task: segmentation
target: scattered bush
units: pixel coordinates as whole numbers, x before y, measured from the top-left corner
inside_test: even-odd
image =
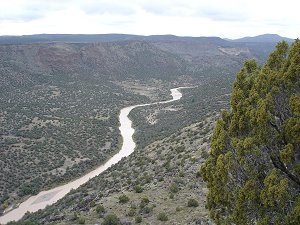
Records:
[[[143,187],[139,185],[136,185],[134,188],[134,189],[136,193],[140,193],[143,192]]]
[[[81,216],[78,220],[78,223],[81,224],[85,224],[85,219],[82,217]]]
[[[150,202],[149,198],[145,196],[145,197],[142,198],[141,202],[143,202],[147,204]]]
[[[141,223],[142,221],[142,217],[141,216],[137,216],[135,219],[136,224],[137,223]]]
[[[76,212],[74,212],[72,216],[71,220],[77,220],[78,218],[78,216]]]
[[[201,171],[199,169],[196,173],[196,177],[198,178],[201,177]]]
[[[104,213],[105,211],[105,209],[103,205],[98,205],[96,208],[96,212],[99,213]]]
[[[91,209],[92,208],[96,206],[95,201],[91,201],[90,204]]]
[[[128,202],[129,201],[129,197],[124,194],[120,196],[119,197],[119,203],[123,203],[123,204]]]
[[[198,201],[194,199],[189,199],[188,202],[188,207],[198,207],[199,205]]]
[[[172,193],[176,193],[180,190],[179,189],[176,183],[173,182],[170,186],[170,190]]]
[[[179,173],[179,177],[184,177],[184,175],[185,175],[183,171],[180,171]]]
[[[158,220],[163,221],[168,221],[168,217],[167,216],[164,212],[160,212],[157,217]]]
[[[140,211],[140,213],[150,214],[148,213],[152,212],[152,208],[151,208],[147,206],[143,207]]]
[[[130,209],[127,215],[130,217],[133,217],[136,213],[135,209],[134,208],[130,208]]]
[[[176,211],[178,212],[182,210],[182,207],[178,207],[180,206],[176,207]]]
[[[145,207],[150,201],[149,201],[148,197],[143,197],[141,201],[140,206],[141,209]]]
[[[104,220],[103,225],[121,225],[120,219],[114,214],[110,214],[108,215],[104,218]]]

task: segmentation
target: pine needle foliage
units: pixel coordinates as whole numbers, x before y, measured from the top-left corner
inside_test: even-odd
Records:
[[[233,87],[230,111],[223,111],[221,117],[215,127],[211,142],[211,147],[208,159],[201,167],[201,174],[208,185],[207,205],[212,219],[219,225],[237,224],[242,225],[254,224],[261,225],[273,224],[300,225],[300,219],[300,40],[296,39],[290,47],[285,41],[277,43],[276,50],[269,57],[265,65],[259,67],[255,60],[247,60],[239,72]]]

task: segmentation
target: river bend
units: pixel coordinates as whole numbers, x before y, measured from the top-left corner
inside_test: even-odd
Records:
[[[136,145],[133,139],[134,130],[132,127],[132,121],[128,117],[129,113],[135,108],[157,104],[169,103],[180,99],[182,95],[179,89],[184,88],[182,87],[171,89],[171,94],[173,98],[170,100],[153,103],[146,104],[142,104],[126,107],[121,109],[119,117],[120,125],[119,129],[123,139],[123,143],[120,151],[111,158],[105,163],[94,170],[79,178],[68,183],[54,188],[46,191],[41,191],[38,195],[32,196],[17,207],[8,212],[1,217],[0,218],[0,224],[5,224],[11,221],[18,221],[24,216],[27,211],[31,212],[35,212],[40,209],[44,209],[47,205],[51,205],[56,202],[63,197],[73,189],[76,189],[80,186],[85,183],[90,179],[98,175],[110,167],[118,162],[124,157],[129,156],[134,150]]]

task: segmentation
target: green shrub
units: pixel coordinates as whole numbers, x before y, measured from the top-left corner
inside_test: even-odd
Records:
[[[147,206],[146,206],[139,211],[142,213],[150,214],[148,213],[152,212],[152,208],[151,208]]]
[[[141,216],[137,216],[135,219],[136,224],[137,223],[141,223],[142,221],[142,217]]]
[[[182,210],[182,207],[178,207],[180,206],[176,207],[176,211],[178,212]]]
[[[174,194],[172,192],[169,197],[171,198],[169,199],[174,199]]]
[[[82,217],[81,216],[78,220],[78,223],[81,224],[85,224],[85,219]]]
[[[159,177],[158,181],[160,182],[164,181],[164,177]]]
[[[199,205],[198,201],[194,199],[189,199],[188,202],[188,207],[198,207]]]
[[[143,197],[141,201],[140,206],[141,209],[145,207],[150,201],[149,201],[148,197]]]
[[[143,192],[143,187],[139,185],[136,185],[134,188],[134,189],[136,193],[140,193]]]
[[[136,209],[138,207],[133,203],[132,202],[130,207],[133,209]]]
[[[176,193],[180,190],[179,189],[176,183],[173,182],[170,186],[170,190],[172,193]]]
[[[136,214],[136,210],[134,208],[130,208],[130,209],[127,215],[130,217],[132,217]]]
[[[120,196],[119,197],[119,203],[123,203],[123,204],[128,202],[129,201],[129,197],[124,194]]]
[[[104,213],[105,211],[105,209],[103,205],[98,205],[96,208],[96,212],[99,213]]]
[[[145,197],[142,198],[141,202],[143,202],[147,204],[150,202],[149,198],[145,196]]]
[[[110,214],[108,215],[104,218],[104,220],[103,225],[121,225],[120,219],[114,214]]]
[[[74,212],[72,216],[71,220],[77,220],[78,218],[78,216],[76,212]]]
[[[158,220],[163,221],[168,221],[168,217],[167,216],[164,212],[160,212],[157,217]]]
[[[91,201],[90,204],[91,209],[92,208],[96,206],[95,201]]]
[[[183,171],[180,171],[179,173],[179,177],[184,177],[185,175]]]

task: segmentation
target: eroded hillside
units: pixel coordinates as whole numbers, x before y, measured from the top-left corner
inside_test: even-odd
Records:
[[[114,214],[118,217],[123,224],[133,224],[141,220],[142,224],[163,224],[165,219],[168,224],[212,224],[209,219],[207,210],[205,208],[206,185],[199,176],[199,167],[208,155],[209,141],[217,114],[207,116],[203,121],[193,124],[178,131],[166,138],[152,143],[144,148],[137,149],[133,154],[126,158],[83,186],[69,194],[63,199],[54,205],[41,212],[30,215],[21,222],[22,223],[30,221],[38,223],[49,224],[53,223],[58,224],[102,224],[109,215]]]
[[[221,51],[217,43],[195,43],[180,41],[121,41],[119,42],[91,43],[48,43],[5,45],[0,45],[0,106],[1,139],[0,176],[0,193],[1,211],[27,197],[45,188],[76,178],[100,164],[120,148],[120,137],[118,129],[118,113],[122,107],[138,103],[157,101],[168,98],[168,89],[177,86],[199,86],[194,90],[202,90],[201,85],[216,97],[216,101],[201,91],[191,91],[185,102],[174,107],[183,108],[178,114],[166,109],[167,115],[159,114],[160,122],[149,126],[149,136],[135,136],[138,141],[146,140],[144,145],[168,136],[175,131],[201,119],[210,111],[218,110],[227,106],[227,94],[235,73],[245,58],[257,55],[257,51],[236,55],[228,54]],[[178,122],[175,127],[167,118],[171,116]],[[155,138],[152,134],[162,130],[168,130]],[[135,125],[142,132],[143,120]],[[205,109],[198,116],[194,113],[201,108]]]

